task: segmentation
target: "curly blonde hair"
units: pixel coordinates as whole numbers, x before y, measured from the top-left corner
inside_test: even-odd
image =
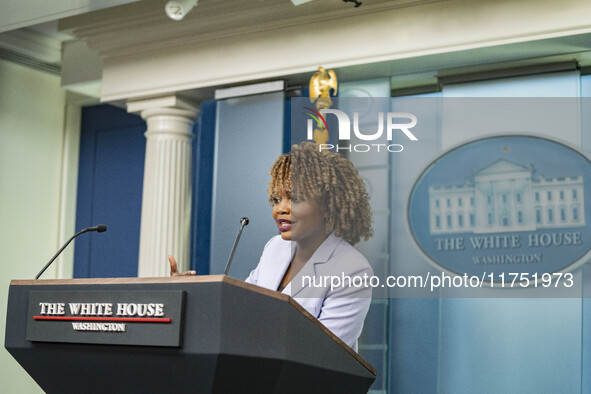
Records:
[[[374,234],[371,227],[372,217],[369,202],[369,197],[364,184],[356,169],[351,162],[341,155],[328,150],[320,150],[319,145],[309,142],[305,142],[300,145],[293,145],[290,153],[279,156],[271,168],[268,193],[272,204],[275,195],[282,191],[300,200],[316,198],[323,212],[325,225],[325,231],[327,235],[333,232],[353,245],[359,242],[361,238],[368,239]]]

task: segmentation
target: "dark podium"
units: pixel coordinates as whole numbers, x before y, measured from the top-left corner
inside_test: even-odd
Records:
[[[11,281],[7,313],[5,348],[47,393],[185,393],[366,393],[375,378],[376,370],[309,314],[290,297],[222,275],[189,277],[46,280]]]

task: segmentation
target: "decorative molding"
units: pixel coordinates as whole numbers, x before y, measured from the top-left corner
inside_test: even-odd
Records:
[[[61,40],[57,38],[46,35],[30,29],[20,29],[0,34],[0,58],[41,71],[47,72],[51,74],[59,75],[61,71]]]
[[[162,1],[146,0],[139,2],[62,20],[59,28],[85,40],[90,48],[98,52],[104,62],[101,100],[106,101],[125,100],[183,92],[192,97],[210,98],[214,89],[281,79],[288,83],[302,83],[321,65],[334,69],[344,80],[396,75],[470,66],[489,61],[512,61],[569,54],[574,50],[582,57],[591,50],[588,38],[591,34],[591,23],[585,16],[591,14],[591,3],[585,0],[539,1],[533,10],[527,0],[517,0],[510,2],[492,2],[484,0],[378,0],[358,8],[351,7],[339,0],[317,1],[294,8],[290,0],[266,2],[237,0],[203,0],[183,21],[175,22],[166,17]]]
[[[301,27],[305,30],[308,25],[330,25],[331,21],[357,17],[426,4],[451,1],[447,0],[376,0],[359,8],[351,7],[339,0],[326,0],[314,3],[313,7],[294,7],[290,0],[258,1],[232,0],[218,0],[202,1],[180,22],[171,21],[165,14],[162,0],[145,0],[138,4],[130,4],[76,17],[60,20],[59,30],[86,39],[91,47],[104,57],[115,56],[122,52],[132,54],[185,45],[190,45],[258,33],[270,33],[290,27]]]
[[[21,53],[10,50],[0,48],[0,59],[2,59],[18,64],[40,71],[46,72],[55,75],[60,75],[61,69],[60,65],[51,64],[43,62],[34,57],[28,56]]]
[[[61,60],[61,40],[29,29],[20,29],[0,34],[0,47],[18,52],[31,57],[35,57],[40,60],[47,63],[54,63],[58,64]]]

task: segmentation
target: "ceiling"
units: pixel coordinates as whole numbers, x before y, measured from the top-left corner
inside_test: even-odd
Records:
[[[0,58],[19,63],[37,69],[59,75],[62,61],[62,42],[73,39],[70,35],[58,32],[58,19],[68,17],[137,1],[139,0],[61,0],[57,2],[53,1],[23,0],[3,0],[2,11],[0,15]]]

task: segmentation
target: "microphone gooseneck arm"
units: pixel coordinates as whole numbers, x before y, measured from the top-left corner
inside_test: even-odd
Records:
[[[238,232],[236,237],[225,269],[224,275],[228,275],[228,274],[230,267],[232,261],[243,229],[249,223],[249,219],[246,217],[244,217],[240,219],[240,223],[241,225]]]
[[[104,225],[96,225],[98,226],[90,227],[86,228],[80,231],[71,237],[58,251],[35,277],[35,280],[37,280],[53,262],[62,252],[69,244],[72,240],[83,233],[92,231],[103,232],[108,228]]]

